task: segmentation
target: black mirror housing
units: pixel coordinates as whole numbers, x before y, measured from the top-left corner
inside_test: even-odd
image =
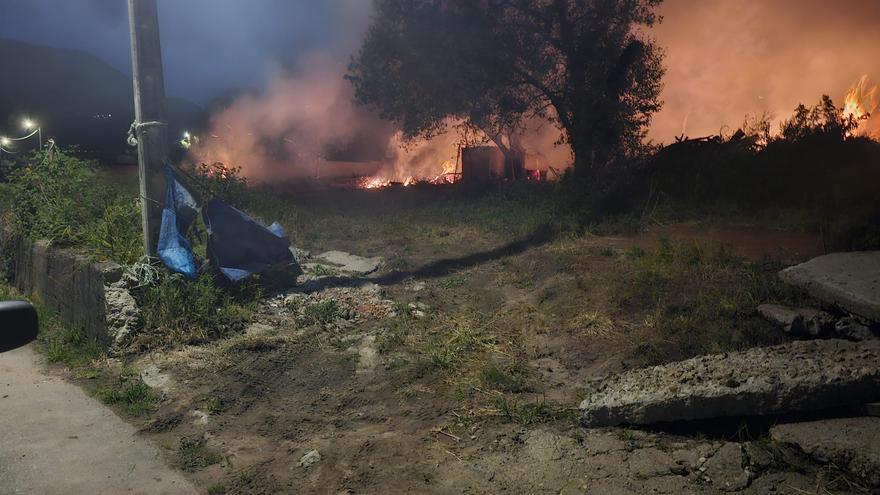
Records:
[[[5,352],[25,345],[36,339],[38,330],[38,319],[36,311],[32,305],[25,301],[0,301],[0,352]]]

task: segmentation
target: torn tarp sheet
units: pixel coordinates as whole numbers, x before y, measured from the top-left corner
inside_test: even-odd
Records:
[[[290,242],[281,226],[277,222],[266,227],[239,210],[214,197],[203,209],[203,218],[209,232],[208,245],[208,254],[211,261],[226,277],[233,281],[238,281],[253,273],[258,273],[273,265],[295,263],[290,247]]]
[[[192,195],[180,181],[172,169],[166,165],[164,169],[167,185],[165,203],[162,214],[157,251],[158,256],[169,269],[192,279],[196,277],[197,269],[190,245],[184,235],[196,218],[198,206]]]

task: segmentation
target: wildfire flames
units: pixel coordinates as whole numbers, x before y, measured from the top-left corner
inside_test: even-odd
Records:
[[[868,87],[868,80],[867,75],[863,75],[860,79],[855,82],[845,96],[844,101],[843,113],[844,117],[856,120],[863,120],[868,119],[877,107],[877,98],[878,86]]]
[[[425,178],[418,178],[414,176],[408,176],[402,180],[397,182],[392,179],[385,176],[374,176],[364,177],[358,180],[357,187],[364,189],[377,189],[389,187],[398,184],[406,187],[421,183],[437,185],[448,184],[452,184],[456,182],[460,179],[461,175],[457,170],[458,168],[457,161],[451,160],[446,160],[440,164],[441,173],[433,177]]]

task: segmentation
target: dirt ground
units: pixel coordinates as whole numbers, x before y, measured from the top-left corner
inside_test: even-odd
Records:
[[[156,412],[135,422],[205,493],[594,493],[865,493],[858,482],[768,439],[765,427],[745,420],[710,425],[675,425],[660,429],[585,429],[578,426],[577,407],[596,380],[613,372],[695,356],[781,342],[787,338],[753,313],[757,304],[800,297],[778,286],[774,274],[778,267],[822,253],[822,239],[811,233],[771,230],[746,225],[654,224],[636,233],[615,235],[570,235],[545,231],[533,221],[505,229],[493,216],[469,216],[467,204],[455,209],[424,207],[415,202],[388,202],[379,195],[356,204],[300,200],[297,216],[283,218],[297,245],[314,253],[335,249],[385,260],[378,273],[350,278],[327,267],[306,270],[316,281],[270,295],[245,333],[213,344],[151,353],[129,362],[163,398]]]

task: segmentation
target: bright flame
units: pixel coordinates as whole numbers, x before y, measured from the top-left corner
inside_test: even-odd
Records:
[[[460,173],[457,172],[457,164],[455,160],[446,160],[441,163],[441,173],[432,177],[418,178],[414,176],[408,176],[398,183],[406,187],[421,183],[427,183],[435,185],[450,184],[457,182],[460,178]],[[377,189],[389,187],[396,183],[388,177],[379,175],[364,177],[358,180],[357,187],[364,189]]]
[[[868,87],[868,80],[867,75],[863,75],[860,79],[855,82],[847,93],[844,98],[843,116],[855,120],[860,120],[867,119],[877,109],[877,98],[878,86]]]
[[[358,187],[365,189],[376,189],[381,188],[388,187],[392,185],[392,181],[389,179],[381,177],[377,177],[365,177],[361,178],[358,182]]]

